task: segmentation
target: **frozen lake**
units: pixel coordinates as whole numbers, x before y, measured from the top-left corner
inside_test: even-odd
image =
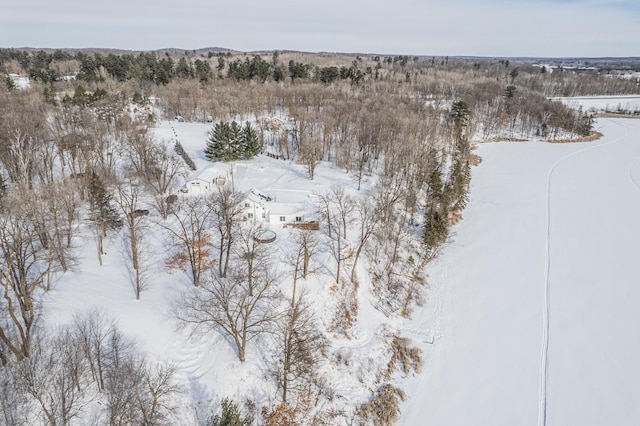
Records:
[[[484,162],[473,170],[472,189],[463,221],[454,228],[452,242],[430,267],[430,300],[422,313],[417,313],[417,323],[436,338],[433,345],[423,343],[425,370],[407,389],[410,399],[403,405],[402,425],[640,425],[640,308],[640,119],[600,119],[594,127],[605,135],[597,142],[569,144],[530,143],[487,143],[477,149]]]

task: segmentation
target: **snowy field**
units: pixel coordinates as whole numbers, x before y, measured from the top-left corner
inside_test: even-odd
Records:
[[[597,142],[569,144],[530,143],[485,143],[476,150],[484,160],[473,172],[470,200],[462,221],[453,228],[452,239],[429,269],[431,289],[428,305],[415,315],[416,327],[437,336],[433,344],[421,343],[425,356],[424,372],[410,381],[400,424],[441,426],[476,425],[640,425],[640,335],[637,330],[640,319],[640,267],[640,119],[599,119],[594,127],[605,136]],[[590,108],[615,99],[584,102]]]
[[[605,96],[583,97],[574,97],[554,98],[561,101],[567,105],[574,108],[581,106],[584,111],[593,112],[597,113],[606,111],[613,112],[617,111],[626,112],[640,112],[640,96],[634,95],[627,96]]]

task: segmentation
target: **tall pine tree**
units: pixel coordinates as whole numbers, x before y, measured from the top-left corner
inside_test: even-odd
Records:
[[[253,128],[247,120],[247,122],[242,130],[243,158],[252,158],[260,153],[261,149],[259,142],[258,136],[256,132]]]
[[[228,157],[229,131],[229,125],[225,122],[220,122],[215,124],[213,128],[209,133],[209,137],[204,153],[207,158],[212,161],[230,161]]]
[[[242,128],[235,120],[230,123],[229,129],[230,133],[228,142],[229,152],[228,156],[230,161],[242,159],[244,158],[243,151],[244,151],[242,141]]]
[[[103,239],[107,236],[107,230],[118,229],[122,226],[123,222],[117,210],[111,195],[108,192],[100,177],[94,171],[90,171],[87,177],[88,195],[90,219],[94,224],[96,235],[99,262],[102,266],[102,255],[104,254]]]

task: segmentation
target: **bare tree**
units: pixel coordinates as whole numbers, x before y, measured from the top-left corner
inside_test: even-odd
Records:
[[[130,138],[129,161],[136,174],[153,194],[156,208],[165,220],[169,213],[169,206],[166,199],[175,188],[178,178],[186,174],[184,162],[175,151],[173,147],[165,141],[157,143],[145,133]]]
[[[317,271],[317,268],[312,267],[311,260],[315,256],[320,252],[321,246],[315,231],[302,229],[296,229],[293,231],[294,251],[286,255],[286,262],[292,267],[293,277],[293,286],[291,300],[292,307],[297,299],[297,284],[299,279],[306,280],[309,275]]]
[[[0,284],[2,292],[2,300],[0,304],[0,340],[7,349],[19,360],[29,356],[29,352],[33,328],[37,317],[37,292],[49,272],[48,267],[47,254],[39,239],[39,235],[32,222],[31,213],[19,199],[5,200],[0,216]]]
[[[211,249],[213,245],[209,231],[212,212],[202,197],[185,197],[179,202],[171,205],[170,212],[175,220],[162,225],[170,233],[172,244],[178,251],[165,262],[170,270],[177,269],[190,272],[194,286],[200,285],[202,275],[213,267],[215,261],[211,259]]]
[[[236,233],[236,239],[237,243],[234,248],[235,257],[239,260],[240,264],[246,267],[246,273],[249,296],[253,296],[254,281],[258,275],[266,266],[268,261],[263,244],[259,242],[256,236],[264,229],[261,222],[253,220],[240,224]]]
[[[141,374],[140,385],[135,388],[135,403],[140,414],[141,420],[140,424],[144,426],[169,425],[175,424],[175,419],[172,418],[172,414],[177,408],[174,402],[176,393],[177,395],[183,390],[175,381],[176,368],[170,365],[154,364],[143,361],[139,368]]]
[[[63,174],[75,177],[81,177],[93,170],[106,180],[114,175],[119,155],[118,139],[116,130],[106,122],[96,117],[96,112],[84,107],[63,106],[62,108],[54,111],[49,122],[55,145],[57,149]]]
[[[113,339],[113,335],[118,332],[115,325],[112,320],[108,319],[105,313],[94,309],[74,316],[74,323],[75,333],[78,338],[78,344],[83,351],[89,365],[90,372],[100,391],[105,390],[105,371],[109,365],[108,358],[110,353],[113,349],[112,344],[119,339]]]
[[[349,245],[347,234],[348,227],[351,222],[351,214],[355,206],[353,199],[345,192],[343,187],[333,185],[328,193],[320,196],[320,210],[326,225],[326,232],[331,241],[330,249],[333,256],[336,261],[336,283],[340,283],[340,279],[342,264],[349,256],[347,249]]]
[[[143,358],[136,355],[129,355],[120,359],[118,363],[111,365],[107,373],[105,393],[107,397],[106,408],[109,425],[122,426],[137,424],[146,426],[167,425],[176,424],[172,414],[178,408],[174,405],[175,395],[179,394],[182,390],[175,380],[176,369],[171,366],[150,363]]]
[[[109,425],[118,426],[124,426],[132,424],[141,424],[141,417],[136,405],[136,389],[142,386],[142,361],[139,357],[135,346],[135,342],[128,338],[116,327],[111,327],[107,335],[106,344],[101,356],[101,362],[104,367],[103,393],[105,394],[105,410]]]
[[[106,420],[109,425],[127,426],[132,424],[147,425],[168,425],[175,424],[175,420],[172,416],[176,408],[174,404],[176,397],[182,390],[175,380],[176,368],[170,365],[150,362],[138,352],[134,341],[126,337],[103,312],[92,310],[76,316],[74,320],[74,335],[78,341],[76,345],[86,361],[88,374],[103,396]]]
[[[355,176],[358,185],[356,189],[360,190],[365,171],[370,167],[372,161],[377,155],[382,134],[385,126],[383,121],[388,112],[384,111],[378,115],[380,108],[373,105],[369,105],[374,111],[365,112],[364,110],[360,111],[356,124],[357,144],[354,148]]]
[[[44,283],[44,287],[48,291],[56,272],[65,272],[76,264],[77,260],[73,252],[72,240],[76,224],[76,216],[77,202],[75,193],[67,182],[56,184],[42,184],[37,191],[29,191],[19,187],[15,192],[24,191],[20,198],[21,207],[28,210],[28,215],[34,230],[38,236],[38,242],[46,254],[47,264],[47,273]]]
[[[47,138],[46,120],[42,103],[28,95],[16,95],[7,99],[12,103],[3,105],[0,122],[0,159],[10,180],[15,183],[21,184],[30,189],[33,187],[33,182],[40,159],[40,148],[44,146]]]
[[[279,390],[282,392],[282,401],[287,402],[299,392],[308,391],[310,387],[315,387],[321,382],[318,371],[318,365],[328,343],[319,328],[308,304],[303,297],[299,297],[277,323],[275,330],[276,343],[277,351],[271,359],[272,366]]]
[[[179,304],[174,307],[173,311],[175,316],[183,326],[193,326],[193,332],[206,332],[215,330],[231,340],[237,351],[238,358],[241,362],[245,362],[247,343],[271,329],[272,322],[280,315],[277,309],[277,295],[273,277],[267,270],[263,270],[254,278],[253,294],[249,295],[247,275],[238,271],[230,271],[229,277],[220,277],[212,271],[205,282],[199,287],[185,292]]]
[[[105,408],[107,420],[110,426],[125,426],[133,424],[142,424],[142,418],[136,406],[136,388],[142,385],[142,381],[140,368],[141,366],[136,358],[131,354],[126,354],[119,358],[116,363],[111,364],[106,372],[105,379]]]
[[[244,196],[239,192],[235,191],[227,185],[223,187],[218,187],[218,191],[213,193],[207,200],[208,205],[211,211],[215,229],[217,229],[219,238],[220,238],[218,248],[219,253],[218,268],[220,277],[225,277],[228,271],[230,255],[236,229],[242,216],[242,207],[241,202]]]
[[[353,265],[351,273],[351,282],[356,284],[356,269],[359,258],[365,245],[376,229],[379,222],[379,218],[376,206],[371,198],[367,194],[354,203],[355,209],[357,213],[358,225],[358,238],[356,244],[356,248],[353,260]]]
[[[136,297],[139,301],[141,292],[146,287],[145,262],[145,254],[146,256],[144,237],[145,223],[144,225],[145,217],[143,210],[139,208],[140,189],[138,184],[132,181],[128,184],[121,184],[118,188],[119,195],[118,200],[124,219],[124,226],[125,230],[124,237],[126,241],[126,248],[125,252],[131,268],[130,271]]]
[[[0,424],[20,426],[29,426],[29,422],[30,410],[28,397],[23,387],[19,385],[19,376],[17,372],[18,363],[13,360],[7,360],[3,363],[0,357]]]
[[[322,140],[322,132],[318,122],[319,120],[307,111],[301,111],[296,109],[295,114],[295,126],[292,132],[293,143],[299,154],[299,161],[303,163],[307,168],[310,180],[314,179],[316,166],[319,158],[321,158]]]
[[[69,425],[72,420],[80,415],[84,409],[92,400],[87,388],[87,364],[75,335],[69,330],[63,330],[47,338],[41,339],[35,339],[30,356],[19,363],[18,367],[20,383],[28,394],[37,402],[44,418],[50,426],[61,425]]]

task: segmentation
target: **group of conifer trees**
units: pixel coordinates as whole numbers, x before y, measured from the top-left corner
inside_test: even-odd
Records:
[[[212,161],[220,161],[225,162],[252,158],[260,153],[261,149],[257,133],[248,121],[243,128],[235,121],[230,122],[220,121],[214,125],[213,129],[209,133],[208,141],[204,151],[207,158]]]

